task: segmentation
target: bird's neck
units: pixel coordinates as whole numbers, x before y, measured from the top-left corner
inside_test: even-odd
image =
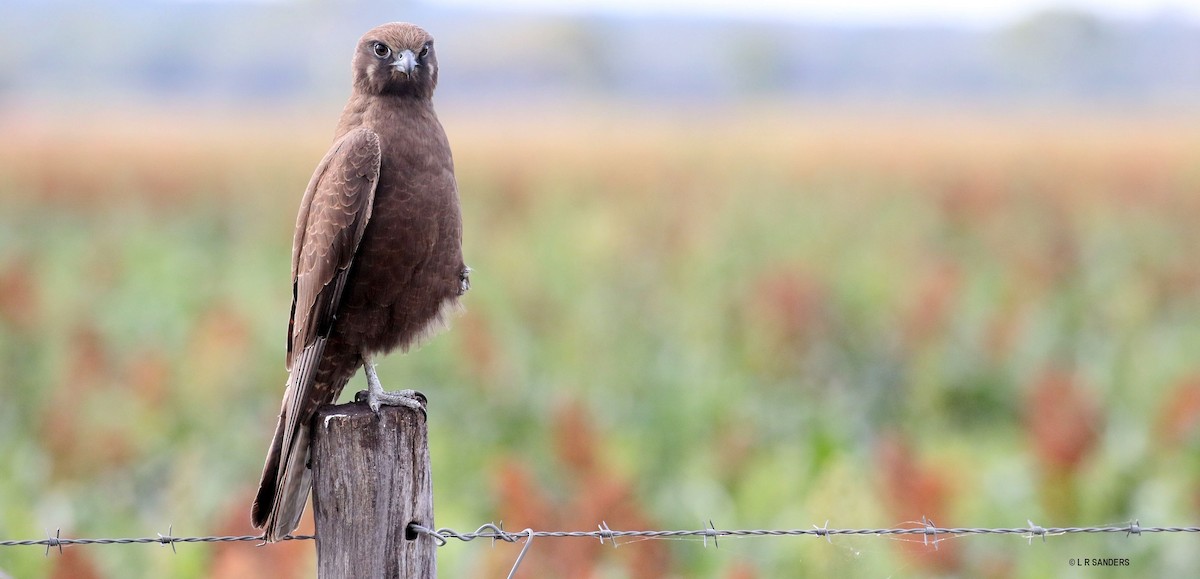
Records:
[[[413,120],[427,116],[434,116],[432,101],[426,98],[418,98],[410,96],[384,95],[366,95],[356,92],[349,99],[342,112],[335,134],[335,140],[357,128],[366,127],[379,132],[386,127],[404,127]]]

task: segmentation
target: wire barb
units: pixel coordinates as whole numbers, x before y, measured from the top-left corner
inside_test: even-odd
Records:
[[[503,527],[503,521],[501,520],[497,525],[493,526],[489,523],[479,528],[483,528],[488,526],[492,526],[496,533],[501,535],[505,534]],[[497,536],[491,536],[491,547],[494,549]]]
[[[57,547],[60,555],[62,552],[62,544],[60,538],[61,528],[55,530],[56,531],[53,537],[49,536],[48,529],[46,532],[48,537],[45,543],[46,547],[45,554],[44,556],[48,557],[51,547]]]
[[[173,535],[173,525],[169,525],[168,534],[165,536],[160,533],[157,534],[160,542],[163,546],[170,545],[173,552],[177,554],[175,546],[175,538],[171,535]]]
[[[938,531],[936,525],[924,515],[922,517],[922,523],[924,526],[924,543],[927,547],[930,543],[930,536],[932,533],[933,539],[933,545],[935,550],[938,550],[938,541],[937,537]]]
[[[815,535],[821,537],[825,537],[828,543],[832,544],[832,542],[829,534],[830,532],[828,525],[829,525],[829,520],[826,520],[823,527],[818,527],[814,524],[813,526],[815,530]]]
[[[1031,520],[1027,519],[1027,523],[1029,524],[1029,533],[1028,537],[1030,546],[1032,543],[1033,536],[1040,536],[1044,544],[1046,541],[1047,530],[1044,528],[1033,523]]]
[[[716,530],[711,518],[708,522],[708,527],[703,530],[704,547],[707,548],[708,537],[709,539],[711,536],[715,548],[719,549],[719,545],[717,539],[720,534],[720,532]]]
[[[600,525],[598,525],[599,531],[598,538],[603,546],[605,539],[609,539],[611,541],[613,548],[617,547],[617,544],[614,533],[607,525],[606,521],[602,521]]]

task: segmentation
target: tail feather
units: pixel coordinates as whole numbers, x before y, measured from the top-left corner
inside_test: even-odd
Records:
[[[252,521],[255,527],[264,528],[264,539],[272,543],[297,528],[311,485],[311,474],[308,463],[310,451],[310,427],[308,423],[316,407],[331,400],[314,400],[313,381],[318,363],[322,358],[327,339],[322,337],[303,349],[291,366],[276,430],[264,467],[258,493],[252,507]],[[335,398],[341,387],[334,389],[318,389],[317,393]]]
[[[310,452],[310,426],[300,425],[293,440],[294,450],[289,458],[286,466],[281,474],[274,498],[274,506],[265,524],[265,541],[272,542],[278,540],[290,533],[297,528],[312,486],[312,472],[308,464]]]
[[[252,506],[252,523],[254,527],[261,528],[265,525],[271,509],[274,504],[277,487],[280,457],[285,421],[281,412],[275,434],[268,452],[262,474],[258,491]]]
[[[300,423],[293,435],[289,450],[283,450],[285,421],[282,415],[265,463],[259,490],[252,507],[252,523],[257,528],[264,528],[264,541],[275,542],[292,532],[299,524],[312,484],[311,471],[308,464],[310,449],[310,425]]]
[[[277,541],[293,531],[299,524],[312,484],[311,471],[308,464],[310,435],[310,426],[301,424],[293,438],[291,455],[280,470],[280,456],[279,431],[268,455],[259,490],[252,507],[252,522],[256,528],[264,528],[264,540],[271,542]]]

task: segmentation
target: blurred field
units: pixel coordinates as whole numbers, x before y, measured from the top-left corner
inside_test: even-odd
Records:
[[[437,524],[463,530],[501,519],[508,529],[697,528],[710,521],[727,528],[887,527],[928,517],[941,526],[1116,525],[1138,516],[1143,526],[1195,524],[1200,498],[1200,116],[765,109],[654,112],[588,108],[533,117],[514,111],[442,111],[457,161],[473,284],[465,317],[420,352],[381,363],[385,386],[419,388],[429,396]],[[39,538],[61,526],[64,536],[95,537],[247,533],[249,506],[282,391],[291,227],[302,188],[329,142],[335,110],[268,115],[87,113],[71,119],[30,112],[0,116],[0,455],[0,539]],[[962,537],[930,550],[919,542],[879,538],[721,540],[719,551],[694,542],[645,541],[615,549],[585,540],[538,541],[521,570],[528,577],[703,577],[866,576],[1077,577],[1188,575],[1200,565],[1193,536],[1055,536],[1042,545],[1013,537]],[[312,544],[242,545],[73,547],[47,558],[35,547],[0,549],[0,569],[14,577],[173,577],[311,576]],[[443,547],[438,560],[445,577],[504,576],[518,549],[475,543]],[[1104,570],[1069,568],[1068,557],[1129,557],[1133,567]]]

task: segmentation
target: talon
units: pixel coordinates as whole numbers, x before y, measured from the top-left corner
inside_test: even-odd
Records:
[[[390,392],[383,390],[373,365],[369,363],[364,363],[364,370],[367,376],[368,391],[356,393],[356,402],[362,402],[363,397],[371,409],[377,416],[382,405],[401,406],[426,413],[427,399],[424,394],[414,390],[405,390]]]
[[[459,295],[465,294],[470,288],[470,281],[469,276],[472,271],[470,267],[466,267],[460,272],[459,281]]]

